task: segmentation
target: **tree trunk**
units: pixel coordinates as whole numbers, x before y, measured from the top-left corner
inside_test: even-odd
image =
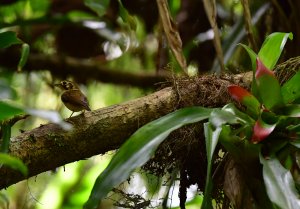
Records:
[[[138,129],[145,124],[169,113],[179,108],[190,106],[220,107],[231,101],[227,93],[227,86],[234,82],[243,83],[243,76],[237,77],[218,78],[215,76],[202,76],[204,77],[182,80],[174,80],[174,86],[165,88],[147,96],[117,105],[112,106],[85,113],[65,120],[74,125],[71,131],[64,131],[59,125],[50,123],[25,132],[16,137],[12,138],[10,146],[10,154],[22,160],[28,167],[30,177],[66,164],[72,162],[87,158],[99,154],[103,154],[108,151],[116,149]],[[0,167],[0,189],[4,188],[26,178],[18,172],[7,167]]]

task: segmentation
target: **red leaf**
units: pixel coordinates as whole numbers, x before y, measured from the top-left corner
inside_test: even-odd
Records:
[[[270,125],[265,123],[265,122],[260,119],[258,120],[257,120],[253,128],[253,133],[251,141],[254,143],[258,143],[260,142],[270,135],[276,126],[276,124],[274,124]]]
[[[256,66],[257,66],[255,75],[256,79],[257,79],[262,76],[267,74],[272,76],[275,77],[274,72],[270,70],[263,64],[259,58],[257,58],[256,61]]]
[[[257,58],[257,67],[255,75],[258,93],[262,103],[264,104],[267,109],[271,110],[275,110],[280,107],[284,104],[283,101],[281,93],[281,88],[279,83],[277,79],[274,74],[274,72],[266,68],[264,64]]]
[[[259,115],[260,110],[260,106],[261,106],[259,102],[256,98],[255,96],[254,96],[249,92],[243,88],[239,86],[235,85],[230,85],[232,86],[228,86],[228,91],[232,98],[237,101],[241,103],[247,107],[247,111],[250,115],[251,116],[255,118]]]
[[[243,88],[237,85],[231,85],[227,87],[229,88],[228,89],[229,93],[233,99],[239,102],[242,102],[245,97],[248,96],[252,96],[252,94]]]

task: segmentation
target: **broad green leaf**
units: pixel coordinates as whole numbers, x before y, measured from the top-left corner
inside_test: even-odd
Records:
[[[57,111],[50,110],[34,109],[28,108],[23,109],[29,114],[31,115],[45,119],[53,123],[55,123],[59,125],[64,129],[67,130],[71,130],[72,126],[71,124],[64,121],[62,117],[61,117]]]
[[[4,165],[16,170],[20,171],[24,176],[27,176],[28,174],[28,169],[26,165],[19,159],[15,157],[5,153],[0,153],[0,165]]]
[[[284,84],[281,88],[281,91],[283,98],[284,103],[290,103],[294,101],[299,98],[300,98],[300,71],[298,71],[292,78],[285,83]]]
[[[209,121],[213,126],[214,127],[218,127],[222,126],[222,125],[227,123],[231,124],[235,124],[238,123],[237,117],[232,113],[228,111],[224,110],[217,109],[213,111],[212,112],[210,116]]]
[[[222,125],[229,123],[230,124],[236,124],[240,122],[244,122],[244,120],[239,118],[233,105],[226,105],[225,107],[220,110],[221,109],[216,109],[212,111],[209,118],[209,122],[204,124],[204,130],[206,145],[207,159],[208,161],[207,172],[205,189],[203,201],[201,208],[205,209],[208,208],[213,208],[212,205],[211,199],[212,183],[211,170],[213,162],[212,161],[214,151],[219,139],[220,134],[222,130],[226,128],[227,127]],[[229,132],[224,131],[224,134]],[[234,146],[230,146],[233,148],[234,150]]]
[[[243,47],[248,53],[249,56],[251,60],[252,68],[254,74],[255,74],[256,68],[256,60],[258,55],[249,47],[243,44],[237,44]]]
[[[228,152],[236,159],[240,160],[240,162],[245,161],[245,162],[249,162],[257,159],[258,154],[260,150],[260,146],[259,146],[248,141],[249,137],[251,137],[252,129],[253,128],[249,125],[245,125],[241,128],[243,132],[248,132],[250,133],[245,136],[241,136],[241,132],[235,133],[236,131],[233,129],[228,125],[224,125],[223,124],[221,133],[219,137],[219,141],[226,150]]]
[[[234,142],[235,141],[243,139],[247,139],[251,138],[253,130],[253,127],[255,123],[255,120],[253,119],[248,115],[243,112],[242,112],[235,107],[234,104],[230,103],[229,103],[222,108],[222,110],[229,112],[231,112],[236,117],[238,124],[241,124],[241,127],[231,132],[231,129],[230,132],[230,136],[234,135],[237,137],[233,137],[229,138],[232,139],[228,141],[229,144]],[[223,126],[222,128],[222,132],[224,132],[223,136],[222,137],[226,136],[225,131],[226,127],[227,126]],[[226,137],[224,138],[226,142]]]
[[[130,15],[126,8],[123,5],[121,1],[122,0],[118,0],[120,8],[119,6],[119,12],[120,16],[124,22],[128,24],[132,30],[136,31],[137,27],[137,21],[134,16]]]
[[[290,145],[291,144],[296,147],[300,149],[300,139],[298,139],[296,140],[290,141]]]
[[[51,110],[44,110],[27,108],[23,107],[4,101],[0,101],[0,121],[8,119],[16,115],[21,114],[27,113],[34,116],[42,118],[54,123],[58,124],[63,128],[66,130],[70,130],[72,127],[72,125],[64,121],[58,113],[58,112]]]
[[[18,64],[18,72],[20,72],[26,63],[29,55],[30,49],[29,45],[26,43],[22,44],[22,46],[21,57]]]
[[[8,122],[4,121],[1,125],[2,138],[0,145],[1,143],[1,152],[6,153],[8,153],[9,149],[10,140],[11,136],[11,126]]]
[[[235,85],[232,85],[228,87],[229,94],[230,94],[232,98],[241,103],[247,107],[247,110],[251,116],[254,116],[255,118],[259,115],[260,109],[260,102],[249,92],[243,88],[239,86]]]
[[[127,179],[133,170],[147,162],[152,156],[159,145],[172,131],[177,129],[184,125],[197,122],[208,118],[212,110],[213,109],[198,107],[191,107],[179,110],[169,114],[145,125],[134,133],[121,147],[115,155],[106,169],[100,174],[95,183],[88,201],[83,208],[92,209],[97,208],[102,199],[106,196],[111,189]]]
[[[300,104],[289,104],[287,105],[286,105],[279,110],[282,115],[290,117],[300,117]]]
[[[287,129],[287,130],[295,132],[300,132],[300,124],[296,124],[298,125],[291,125],[286,127]]]
[[[107,9],[109,5],[110,0],[100,0],[102,1],[96,0],[84,0],[84,4],[92,10],[97,13],[98,16],[100,17],[106,14]]]
[[[267,193],[271,201],[281,208],[284,209],[300,209],[300,203],[299,196],[297,192],[293,178],[290,172],[283,167],[280,163],[275,157],[271,157],[267,160],[260,155],[260,161],[263,166],[263,175],[264,183],[266,187]]]
[[[206,145],[207,161],[208,161],[207,170],[206,182],[203,200],[201,207],[201,209],[211,209],[213,208],[212,203],[212,199],[211,194],[213,185],[211,173],[211,170],[213,162],[212,160],[214,151],[218,142],[219,136],[222,130],[222,129],[221,125],[214,129],[211,124],[212,123],[208,122],[204,124],[204,132]]]
[[[272,110],[277,108],[283,105],[283,101],[280,88],[280,85],[274,74],[274,72],[266,68],[259,58],[257,58],[257,69],[255,75],[258,91],[263,104],[265,105],[267,109]]]
[[[169,4],[169,8],[172,15],[172,16],[176,16],[178,13],[181,7],[181,2],[179,1],[170,1]]]
[[[257,90],[257,85],[255,77],[256,69],[257,68],[256,64],[256,60],[258,55],[249,47],[243,44],[238,44],[240,45],[247,51],[249,56],[251,60],[253,75],[253,77],[251,87],[251,91],[253,95],[257,98],[259,98],[258,89]]]
[[[0,101],[0,121],[3,120],[8,119],[15,115],[24,113],[24,110],[21,108],[17,106],[4,101]]]
[[[0,193],[0,207],[1,205],[4,209],[8,209],[9,207],[9,199],[6,194],[2,193]]]
[[[17,44],[21,44],[22,42],[21,40],[17,38],[16,33],[12,31],[8,31],[4,32],[1,32],[0,35],[0,49],[2,48],[6,48],[12,45]]]
[[[4,79],[0,79],[0,100],[5,99],[10,99],[15,98],[17,94],[15,89],[12,88],[8,82]],[[1,108],[0,111],[1,113]]]
[[[273,131],[275,128],[277,124],[268,124],[264,122],[260,117],[256,122],[253,128],[253,133],[251,141],[254,143],[256,143],[260,142],[270,135]]]
[[[273,69],[277,62],[282,52],[288,38],[291,40],[293,39],[293,33],[288,33],[276,32],[271,34],[265,39],[265,40],[258,54],[258,56],[260,59],[268,69]]]
[[[235,116],[238,120],[238,122],[244,125],[250,125],[254,124],[255,121],[248,115],[244,113],[237,109],[233,103],[230,103],[226,105],[221,109],[225,111],[230,112],[235,115]]]

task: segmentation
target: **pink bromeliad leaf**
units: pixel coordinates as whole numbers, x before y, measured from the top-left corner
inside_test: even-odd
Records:
[[[257,67],[255,75],[258,91],[263,104],[265,105],[267,109],[272,110],[277,108],[283,105],[283,101],[280,88],[280,85],[274,74],[274,72],[270,70],[261,62],[259,58],[257,58]]]
[[[271,134],[274,129],[275,129],[276,125],[276,123],[274,124],[269,124],[265,123],[261,118],[258,120],[257,120],[253,128],[253,133],[251,141],[254,143],[258,143],[262,141]]]
[[[255,96],[254,96],[249,92],[245,89],[237,85],[231,85],[228,87],[228,91],[232,98],[238,102],[239,102],[246,106],[248,111],[250,115],[256,117],[259,115],[260,109],[260,103],[256,98]]]
[[[275,78],[276,79],[273,71],[272,71],[265,66],[259,58],[257,58],[256,61],[256,65],[257,67],[255,75],[256,79],[258,79],[263,76],[267,76],[267,75]]]

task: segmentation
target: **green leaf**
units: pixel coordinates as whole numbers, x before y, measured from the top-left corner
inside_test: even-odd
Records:
[[[29,55],[30,49],[29,45],[26,43],[22,44],[22,46],[21,57],[18,64],[18,72],[20,72],[26,63]]]
[[[290,117],[300,117],[300,104],[289,104],[287,105],[286,105],[279,110],[282,115]]]
[[[296,124],[298,125],[290,125],[285,128],[288,128],[286,129],[295,133],[300,133],[300,124]]]
[[[21,108],[15,105],[8,103],[9,102],[0,101],[0,121],[3,120],[8,119],[15,115],[24,113],[24,110]]]
[[[119,10],[120,9],[119,13],[121,18],[122,18],[123,22],[128,23],[128,24],[132,30],[136,31],[137,27],[137,21],[134,16],[130,15],[126,8],[123,5],[121,1],[122,0],[118,0],[120,8],[119,6]]]
[[[228,87],[228,91],[232,98],[246,106],[248,111],[250,115],[256,118],[258,117],[260,110],[260,102],[249,92],[243,88],[237,85],[231,85]]]
[[[207,167],[207,171],[206,182],[203,200],[201,207],[203,209],[211,209],[213,208],[212,203],[212,199],[211,194],[213,185],[211,173],[211,170],[213,162],[212,160],[214,151],[218,142],[219,137],[222,130],[221,126],[216,127],[218,128],[213,129],[212,124],[208,122],[204,124],[204,130],[206,146],[207,158],[208,163]]]
[[[107,9],[109,5],[110,0],[100,0],[102,1],[96,0],[84,0],[84,4],[92,10],[97,13],[98,16],[100,17],[106,14]]]
[[[1,152],[6,153],[8,153],[9,149],[10,140],[11,136],[11,125],[6,121],[4,121],[1,125],[2,137],[2,141],[0,141],[1,143]]]
[[[8,82],[4,79],[1,79],[0,77],[0,100],[3,99],[10,99],[15,98],[17,94],[15,89],[12,88]]]
[[[257,69],[255,75],[258,91],[263,104],[270,110],[272,110],[277,108],[283,105],[283,101],[280,88],[280,85],[274,74],[274,72],[266,68],[259,58],[257,58]]]
[[[228,152],[236,159],[239,159],[241,162],[247,160],[245,161],[250,162],[250,160],[257,159],[257,158],[259,151],[259,146],[253,144],[248,141],[249,138],[245,136],[240,137],[241,133],[234,133],[237,131],[230,129],[232,128],[228,125],[224,125],[223,124],[221,133],[219,137],[219,141],[226,150]],[[252,131],[251,127],[252,126],[246,125],[241,128],[244,133],[247,132],[252,133]],[[246,139],[248,140],[242,140],[244,139],[242,138]],[[246,134],[249,135],[251,134]]]
[[[285,83],[284,84],[281,88],[281,91],[283,98],[284,103],[291,103],[297,99],[300,98],[300,71],[298,71],[292,78]]]
[[[217,110],[213,110],[210,116],[209,121],[213,126],[214,127],[218,127],[222,126],[222,125],[227,123],[231,124],[235,124],[238,123],[237,117],[232,113],[228,111],[224,110],[216,109]]]
[[[268,195],[271,201],[281,208],[284,209],[296,209],[300,208],[300,203],[299,196],[295,187],[295,182],[294,184],[293,178],[290,172],[283,167],[280,163],[275,157],[271,157],[267,160],[260,155],[260,161],[263,166],[263,177],[267,192]]]
[[[299,149],[300,149],[300,140],[298,139],[296,140],[290,141],[289,143],[291,144]]]
[[[21,44],[22,42],[21,40],[17,38],[16,33],[12,31],[8,31],[0,33],[0,49],[2,48],[6,48],[12,45],[17,44]]]
[[[6,194],[2,193],[0,193],[0,206],[4,207],[4,209],[9,209],[9,199]]]
[[[256,60],[258,55],[249,47],[243,44],[237,44],[241,46],[247,51],[250,58],[251,59],[252,69],[255,75],[256,65]]]
[[[27,108],[21,107],[17,105],[4,101],[0,101],[0,121],[8,119],[16,115],[21,114],[28,113],[28,114],[42,118],[54,123],[59,124],[62,128],[66,130],[70,130],[72,127],[72,125],[64,121],[58,113],[57,111],[49,110],[44,110]]]
[[[246,125],[250,125],[254,124],[255,121],[248,115],[244,113],[237,109],[233,103],[230,103],[226,105],[221,109],[223,110],[231,113],[234,114],[234,115],[237,119],[240,124]]]
[[[253,95],[257,98],[259,98],[258,90],[257,88],[257,84],[255,78],[256,68],[257,68],[256,64],[256,60],[258,55],[249,47],[243,44],[238,44],[241,46],[247,51],[249,56],[251,60],[253,75],[251,87],[251,91]]]
[[[64,121],[63,120],[57,111],[49,110],[33,109],[29,108],[25,108],[24,111],[31,115],[45,119],[51,122],[55,123],[59,125],[64,129],[67,130],[71,130],[72,126],[72,125]]]
[[[242,139],[240,138],[247,139],[251,138],[253,130],[253,127],[255,123],[255,120],[248,115],[243,112],[242,112],[235,107],[234,104],[230,103],[229,103],[222,108],[222,110],[233,113],[236,118],[238,122],[238,124],[241,124],[241,127],[237,129],[235,129],[231,134],[231,128],[230,131],[231,136],[235,135],[236,137],[227,138],[228,139],[226,143],[230,144],[229,145],[235,141],[239,141]],[[225,141],[227,136],[225,135],[229,133],[230,132],[226,132],[226,126],[224,126],[222,127],[222,131],[221,135],[224,132],[223,136]]]
[[[95,183],[88,201],[83,208],[92,209],[97,208],[102,199],[106,196],[111,189],[127,179],[133,170],[147,162],[152,156],[159,145],[172,131],[177,129],[184,125],[197,122],[208,118],[212,110],[213,109],[198,107],[191,107],[189,108],[185,108],[169,114],[145,125],[134,133],[121,147],[115,155],[106,169],[100,174]]]
[[[293,33],[288,33],[276,32],[271,34],[265,39],[265,40],[258,54],[258,56],[260,59],[268,69],[273,69],[277,62],[282,52],[288,38],[292,40],[293,38]]]
[[[227,126],[222,126],[227,123],[231,124],[235,124],[239,123],[243,124],[247,123],[248,119],[249,118],[245,119],[245,115],[241,114],[242,117],[239,117],[239,112],[233,104],[229,104],[220,109],[214,109],[211,113],[209,118],[209,122],[204,124],[204,131],[206,143],[207,160],[208,160],[207,172],[205,189],[203,201],[201,208],[205,209],[208,208],[213,208],[211,200],[212,183],[211,170],[213,162],[212,163],[213,154],[219,139],[221,131],[224,131],[223,135],[225,136],[232,130],[226,130]],[[230,146],[231,150],[234,150],[234,146]],[[225,144],[226,143],[226,139],[224,139]]]
[[[15,157],[5,153],[0,153],[0,164],[8,166],[13,169],[20,171],[24,176],[27,176],[28,174],[28,169],[26,165],[19,159]]]

